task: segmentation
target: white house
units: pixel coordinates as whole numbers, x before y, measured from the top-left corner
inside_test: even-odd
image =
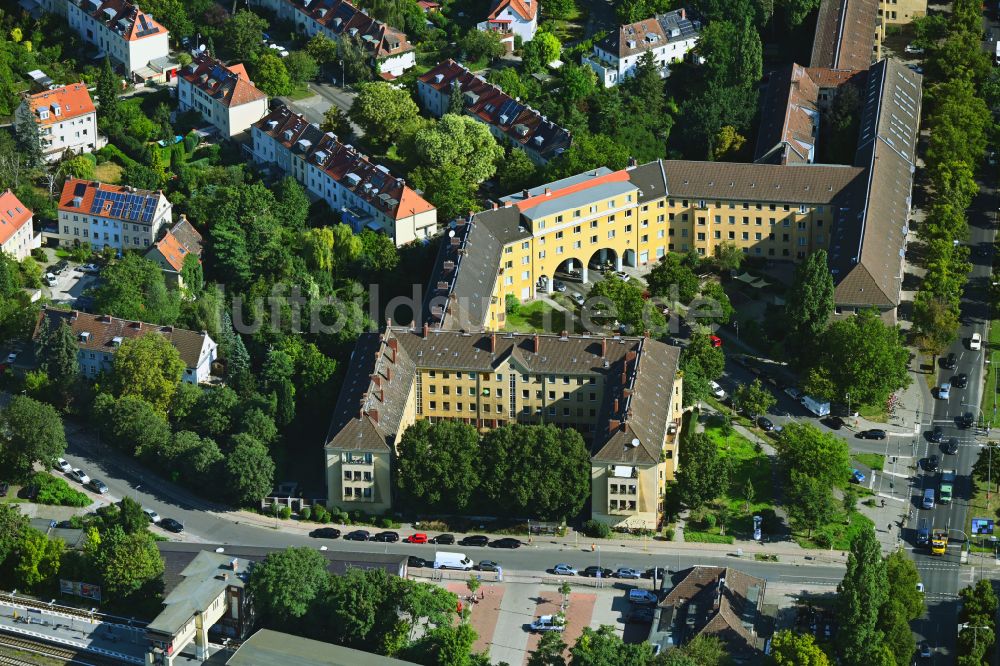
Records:
[[[344,144],[331,132],[323,133],[317,125],[311,124],[303,117],[281,105],[252,127],[253,155],[255,161],[262,164],[273,164],[302,184],[310,195],[323,200],[334,210],[339,211],[343,220],[357,232],[368,229],[387,234],[399,246],[417,240],[431,238],[437,231],[437,209],[398,177],[393,176],[385,166],[375,164],[353,146]]]
[[[273,11],[279,18],[293,23],[298,31],[310,37],[320,33],[335,41],[345,37],[356,39],[368,55],[370,64],[383,78],[390,79],[396,78],[415,65],[415,49],[408,41],[405,33],[369,16],[346,0],[262,0],[250,0],[251,4]]]
[[[19,118],[30,116],[39,127],[39,137],[44,158],[48,161],[56,161],[61,158],[67,149],[80,153],[91,152],[102,146],[97,130],[96,110],[85,83],[75,83],[25,97],[15,112]]]
[[[101,57],[106,54],[113,60],[122,65],[127,72],[143,80],[157,77],[157,73],[149,67],[149,61],[168,57],[169,32],[150,15],[141,11],[138,6],[126,0],[62,0],[66,5],[66,14],[69,26],[85,41],[99,47]]]
[[[536,34],[538,22],[539,0],[497,0],[493,9],[484,21],[476,25],[480,31],[492,31],[500,33],[503,41],[508,44],[509,48],[513,48],[514,36],[520,37],[524,42],[531,41]]]
[[[230,67],[206,54],[201,54],[178,73],[177,94],[179,111],[194,110],[219,130],[222,136],[228,138],[245,131],[268,112],[268,99],[266,94],[253,85],[242,63]]]
[[[686,10],[682,8],[653,18],[622,26],[594,45],[592,54],[583,57],[582,62],[592,68],[606,88],[614,86],[634,74],[637,63],[646,52],[652,53],[663,77],[668,77],[670,64],[682,61],[686,54],[694,48],[701,30],[701,23],[687,17]]]
[[[120,251],[128,249],[146,249],[157,239],[160,229],[172,222],[172,206],[161,191],[154,192],[121,185],[113,185],[70,178],[65,183],[60,197],[56,238],[62,246],[88,242],[96,249],[111,247]]]
[[[207,333],[116,318],[109,315],[98,315],[75,311],[60,310],[46,307],[40,312],[33,336],[34,341],[39,341],[43,323],[46,319],[50,331],[65,322],[70,326],[78,347],[77,355],[80,373],[89,378],[96,378],[101,372],[112,372],[115,352],[125,340],[152,334],[162,335],[176,348],[185,367],[181,381],[193,384],[208,382],[211,372],[211,365],[218,357],[217,345]]]
[[[33,212],[21,203],[10,189],[0,195],[0,251],[20,261],[28,257],[33,246],[34,237],[33,226]]]

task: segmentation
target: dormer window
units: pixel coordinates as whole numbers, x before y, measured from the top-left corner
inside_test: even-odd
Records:
[[[54,115],[57,117],[61,116],[61,111],[62,113],[61,107],[57,105],[56,104],[53,108]]]
[[[120,347],[122,343],[123,339],[121,336],[115,336],[112,340],[112,346],[116,348]]]
[[[89,341],[91,336],[91,332],[86,331],[79,333],[79,338],[80,342],[84,342],[85,343]]]
[[[49,113],[48,109],[39,109],[38,114],[40,119],[43,120],[47,120],[49,117]]]

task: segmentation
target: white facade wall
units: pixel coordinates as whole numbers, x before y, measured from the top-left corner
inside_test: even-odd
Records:
[[[593,54],[582,58],[582,62],[592,68],[603,83],[605,87],[611,87],[634,75],[637,64],[646,51],[622,58],[608,52],[595,45],[593,49]],[[687,39],[668,43],[646,50],[652,52],[660,68],[661,77],[668,78],[670,64],[682,61],[686,54],[693,49],[697,42],[697,35]]]
[[[186,80],[183,76],[179,76],[177,85],[179,110],[182,112],[190,110],[197,111],[203,119],[218,129],[223,137],[229,138],[245,131],[253,124],[266,115],[268,111],[268,98],[264,98],[236,106],[227,106],[221,101],[207,94]]]
[[[33,247],[34,234],[33,229],[33,217],[30,217],[7,241],[0,246],[0,251],[20,261],[28,257]]]
[[[113,371],[114,352],[108,351],[97,351],[79,348],[77,356],[80,373],[86,377],[93,379],[103,372],[109,372]],[[185,368],[181,380],[187,383],[196,384],[208,381],[210,377],[211,365],[217,358],[217,345],[209,336],[204,337],[205,342],[201,351],[198,366]]]
[[[58,161],[68,148],[77,153],[88,153],[92,152],[100,147],[97,126],[96,111],[66,120],[39,126],[39,137],[44,158],[48,161]],[[26,114],[39,124],[40,120],[31,110],[26,100],[18,108],[16,113],[21,117]],[[52,113],[51,108],[45,113]]]
[[[58,228],[56,236],[61,245],[88,242],[97,250],[107,246],[119,250],[144,250],[149,248],[156,239],[161,229],[172,222],[172,206],[162,195],[150,224],[115,219],[74,210],[60,210],[58,217]]]
[[[484,21],[478,24],[477,28],[482,31],[488,30],[500,21],[509,21],[509,23],[504,24],[513,34],[520,37],[525,42],[531,41],[537,32],[537,21],[538,11],[537,7],[534,16],[531,20],[526,20],[509,6],[500,12],[496,19]]]
[[[94,44],[131,73],[148,66],[150,60],[167,56],[169,51],[169,33],[165,30],[130,42],[121,35],[111,29],[104,23],[85,13],[83,9],[69,0],[64,0],[68,24],[84,41]]]

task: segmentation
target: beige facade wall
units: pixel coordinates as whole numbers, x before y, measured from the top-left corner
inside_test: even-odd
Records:
[[[886,24],[904,24],[912,22],[916,18],[926,16],[927,12],[927,0],[882,0],[880,11],[880,15]]]
[[[417,240],[430,239],[437,231],[437,209],[432,209],[415,215],[406,215],[395,220],[394,229],[394,236],[397,247]],[[401,216],[406,211],[400,211]]]
[[[656,529],[661,506],[664,471],[665,464],[635,466],[608,464],[599,464],[595,462],[592,466],[592,517],[613,527],[632,529]],[[631,476],[617,476],[616,471],[623,467],[633,471]]]
[[[378,452],[349,451],[341,449],[327,449],[327,473],[328,505],[346,510],[360,510],[370,513],[382,513],[391,507],[392,492],[391,475],[391,455],[388,451]]]

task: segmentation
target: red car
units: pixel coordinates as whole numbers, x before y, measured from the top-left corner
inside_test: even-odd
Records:
[[[722,346],[722,339],[714,335],[710,335],[710,343],[713,348],[717,348]]]
[[[405,538],[404,541],[408,543],[420,544],[424,544],[428,543],[428,538],[426,533],[415,533]]]

